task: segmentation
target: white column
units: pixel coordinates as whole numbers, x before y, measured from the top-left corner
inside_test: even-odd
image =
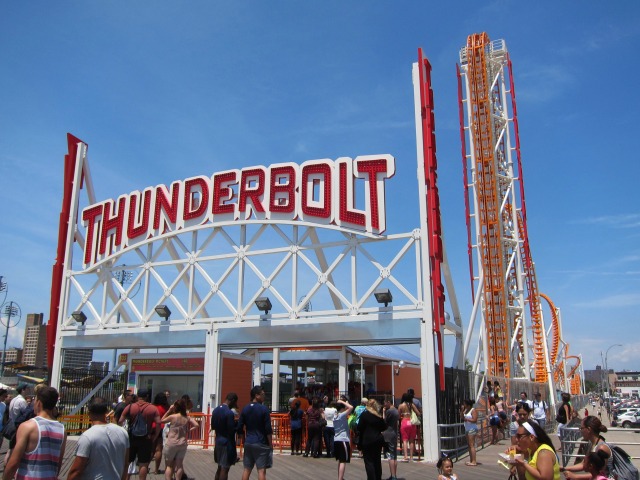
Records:
[[[426,198],[427,193],[424,181],[425,176],[423,148],[422,123],[421,117],[422,111],[420,96],[420,77],[418,69],[424,67],[414,62],[412,74],[414,89],[415,118],[417,153],[417,168],[418,189],[420,201],[421,261],[422,274],[425,281],[421,284],[423,307],[421,322],[421,337],[420,348],[422,403],[423,407],[423,437],[425,460],[429,462],[437,462],[439,455],[439,444],[437,424],[436,391],[435,373],[436,371],[434,337],[432,326],[433,321],[431,308],[432,302],[431,286],[430,282],[429,239]]]
[[[273,350],[273,360],[272,383],[272,405],[271,409],[274,413],[279,411],[279,395],[280,387],[279,383],[280,361],[280,349],[276,347]]]
[[[61,336],[58,336],[57,340],[54,347],[54,356],[53,360],[51,377],[50,382],[50,386],[55,387],[59,392],[60,388],[60,384],[62,363],[62,351],[63,341]]]
[[[347,392],[348,386],[348,381],[347,377],[348,373],[347,356],[346,347],[342,346],[339,355],[339,392]]]
[[[431,325],[431,315],[425,311],[425,317],[421,326],[421,346],[420,350],[421,368],[421,383],[423,414],[422,418],[423,422],[423,444],[425,459],[428,462],[437,462],[439,455],[439,444],[437,420],[437,409],[436,384],[435,373],[436,371],[434,342]]]
[[[209,404],[212,410],[221,403],[221,390],[220,382],[222,357],[219,351],[218,340],[218,329],[213,329],[207,333],[205,344],[204,371],[203,386],[202,411],[206,413],[205,406]]]
[[[261,383],[261,365],[259,352],[257,348],[256,348],[254,352],[254,356],[253,377],[253,386],[262,384]]]

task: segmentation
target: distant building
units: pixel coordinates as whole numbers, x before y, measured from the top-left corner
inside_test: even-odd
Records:
[[[63,349],[62,366],[64,368],[75,368],[88,369],[90,364],[93,359],[93,350],[89,349]]]
[[[598,364],[594,370],[584,370],[584,378],[585,382],[592,382],[598,385],[598,389],[600,392],[603,388],[603,385],[606,383],[605,372],[603,368]],[[613,370],[610,369],[610,373],[613,373]]]
[[[6,350],[6,353],[5,362],[9,364],[9,363],[13,364],[14,363],[22,363],[22,356],[23,350],[18,348],[10,348]],[[1,353],[0,353],[1,356],[3,354]]]
[[[92,361],[89,365],[89,369],[92,371],[99,371],[106,375],[109,371],[109,367],[110,365],[108,361],[107,362],[101,361]]]
[[[621,372],[615,372],[615,384],[612,380],[612,385],[615,385],[615,390],[618,396],[625,397],[631,397],[633,396],[638,397],[640,394],[640,372],[634,371],[623,371]]]
[[[23,350],[22,363],[26,365],[33,366],[37,368],[47,368],[46,327],[43,323],[43,313],[32,313],[27,315],[23,344]]]

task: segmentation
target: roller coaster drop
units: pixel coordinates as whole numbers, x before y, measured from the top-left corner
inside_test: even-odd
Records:
[[[549,298],[539,292],[527,231],[527,217],[514,85],[510,58],[504,40],[491,41],[486,33],[469,35],[465,48],[461,48],[458,78],[463,168],[467,218],[469,262],[473,309],[464,348],[465,358],[469,350],[469,343],[479,312],[481,326],[477,351],[473,364],[476,374],[484,370],[488,377],[523,378],[549,384],[551,392],[556,388],[580,394],[579,360],[567,376],[565,369],[567,357],[568,346],[563,342],[559,313]],[[551,328],[546,332],[540,297],[546,299],[551,309]],[[548,333],[551,337],[551,353],[547,344]]]

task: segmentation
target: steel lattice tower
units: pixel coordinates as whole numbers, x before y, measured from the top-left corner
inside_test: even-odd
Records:
[[[474,306],[467,339],[473,330],[476,313],[480,311],[482,324],[479,347],[473,367],[479,372],[484,359],[486,375],[510,378],[515,377],[530,378],[538,382],[547,382],[549,369],[543,321],[534,265],[532,261],[527,234],[526,213],[517,120],[517,113],[511,66],[505,42],[501,40],[491,42],[486,33],[469,35],[466,46],[460,50],[460,64],[458,68],[461,133],[471,281]],[[533,354],[532,364],[529,358],[529,348]],[[526,333],[531,328],[531,342]]]

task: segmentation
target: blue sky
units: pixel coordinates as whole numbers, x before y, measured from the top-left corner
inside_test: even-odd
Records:
[[[432,63],[443,227],[465,323],[472,309],[468,278],[455,66],[468,34],[486,31],[492,39],[505,39],[514,66],[531,246],[541,292],[548,294],[562,311],[564,335],[572,354],[582,353],[586,369],[601,363],[600,352],[619,342],[607,355],[610,368],[640,370],[640,343],[634,331],[640,317],[640,194],[636,183],[640,175],[637,146],[640,4],[631,1],[603,2],[336,2],[230,2],[208,1],[10,2],[0,6],[0,273],[10,285],[9,299],[19,303],[24,313],[47,312],[61,198],[62,163],[68,131],[87,142],[97,198],[113,198],[136,189],[230,168],[291,161],[385,153],[395,156],[397,174],[389,187],[388,233],[406,232],[418,226],[411,67],[421,46]],[[8,346],[21,344],[22,328],[11,329]]]

